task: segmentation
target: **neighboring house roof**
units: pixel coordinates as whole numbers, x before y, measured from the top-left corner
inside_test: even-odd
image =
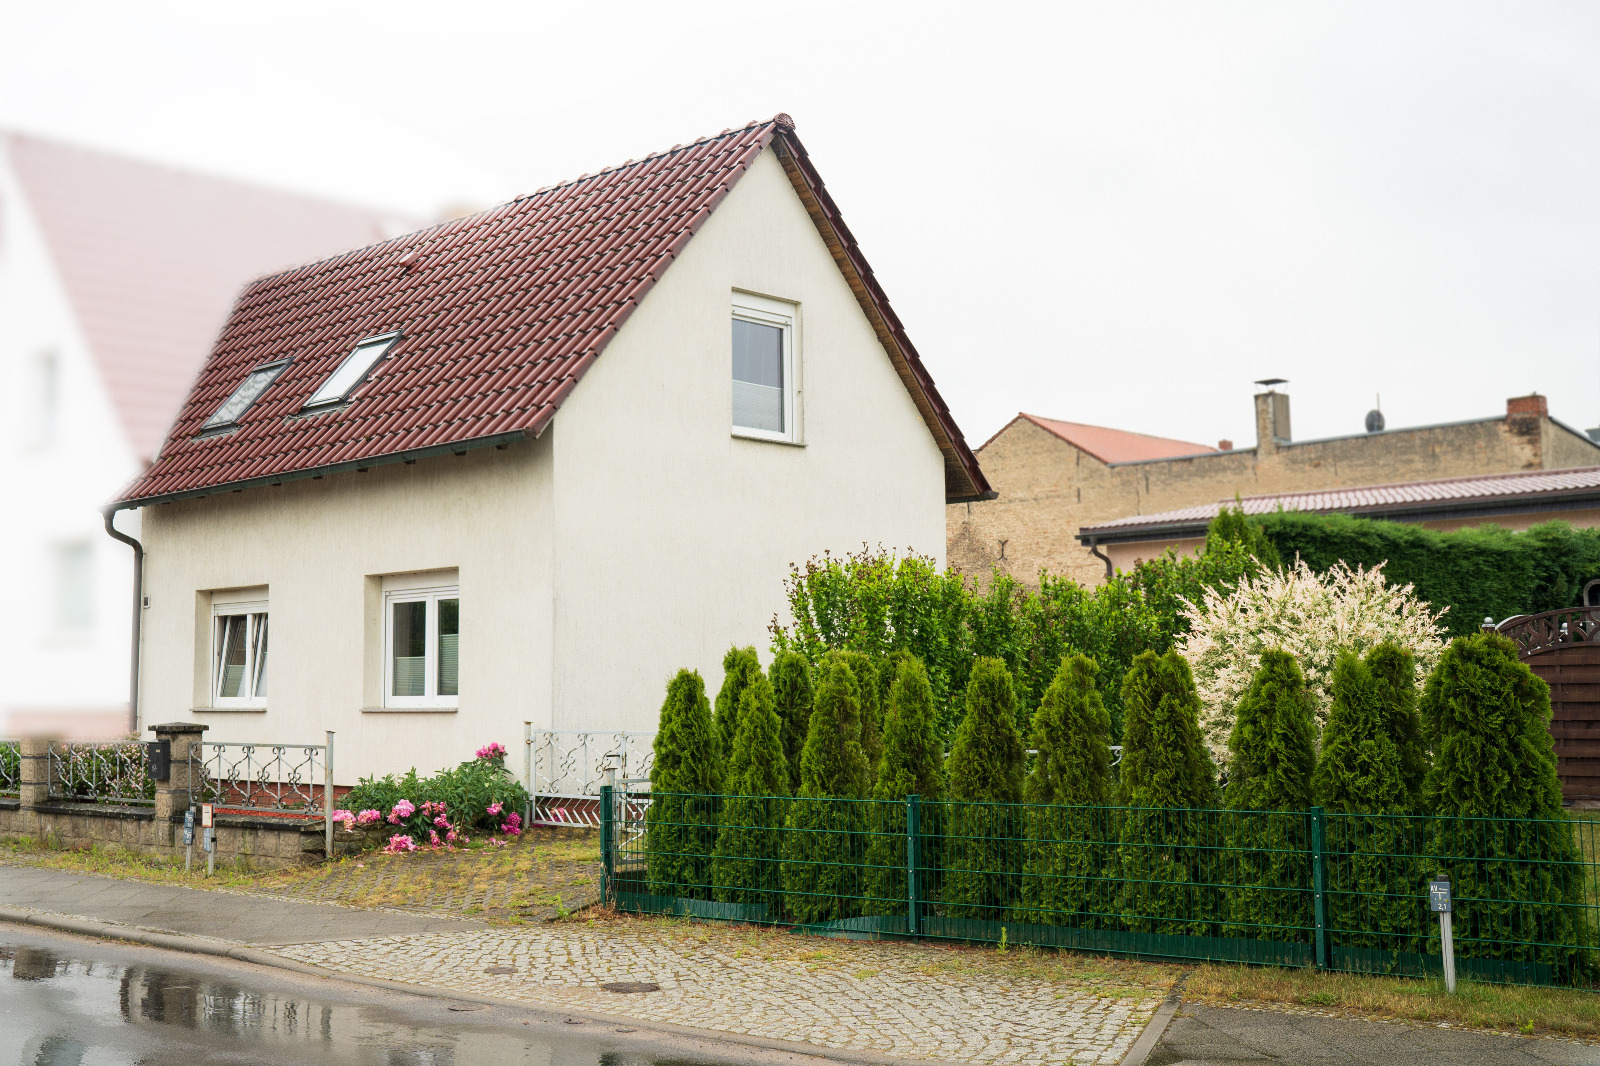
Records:
[[[1534,471],[1462,477],[1373,486],[1244,497],[1237,502],[1246,515],[1263,515],[1281,510],[1317,513],[1339,513],[1414,521],[1459,518],[1600,506],[1600,466],[1556,471]],[[1081,541],[1111,542],[1201,536],[1222,507],[1234,505],[1233,499],[1084,526],[1076,534]]]
[[[251,186],[19,134],[0,134],[28,203],[133,450],[142,462],[152,458],[241,287],[261,273],[370,243],[410,224],[379,212]]]
[[[132,506],[537,436],[658,279],[762,151],[772,145],[945,456],[947,497],[976,499],[990,492],[987,481],[784,115],[780,116],[543,190],[488,211],[256,281],[242,294],[154,465],[125,491],[118,506]],[[295,417],[312,392],[365,336],[397,329],[405,334],[343,407],[324,414]],[[281,358],[293,361],[228,435],[200,437],[197,431],[254,367]]]
[[[1190,456],[1218,452],[1213,446],[1098,426],[1062,421],[1020,412],[1007,427],[1019,420],[1026,420],[1108,464]]]

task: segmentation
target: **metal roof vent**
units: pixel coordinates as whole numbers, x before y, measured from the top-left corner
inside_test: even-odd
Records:
[[[1381,396],[1375,396],[1376,406],[1365,415],[1365,428],[1368,433],[1382,432],[1385,427],[1385,419],[1381,411]]]

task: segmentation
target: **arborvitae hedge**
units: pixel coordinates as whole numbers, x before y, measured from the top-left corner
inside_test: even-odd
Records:
[[[1506,946],[1492,956],[1555,966],[1564,980],[1575,966],[1588,970],[1593,960],[1575,950],[1536,945],[1590,943],[1585,927],[1583,865],[1567,814],[1562,809],[1556,758],[1548,728],[1551,715],[1549,686],[1520,661],[1515,644],[1502,636],[1481,633],[1455,639],[1427,681],[1422,702],[1436,753],[1423,790],[1430,813],[1491,820],[1460,823],[1436,821],[1431,851],[1460,855],[1488,844],[1504,861],[1452,862],[1447,869],[1456,897],[1484,901],[1457,905],[1457,935],[1502,942]]]
[[[1398,816],[1420,813],[1418,766],[1426,764],[1415,719],[1414,666],[1410,654],[1389,644],[1371,650],[1365,661],[1347,652],[1336,663],[1333,678],[1333,699],[1323,733],[1320,757],[1313,780],[1313,798],[1330,813],[1356,816],[1328,819],[1326,839],[1329,868],[1328,914],[1331,929],[1368,929],[1364,934],[1343,936],[1343,942],[1350,947],[1390,948],[1423,930],[1426,916],[1410,893],[1419,891],[1426,874],[1414,857],[1421,848],[1412,819]]]
[[[871,793],[874,800],[885,801],[872,806],[876,817],[875,831],[868,846],[869,882],[873,913],[902,914],[907,908],[906,816],[903,805],[889,805],[913,794],[925,801],[936,802],[944,795],[944,749],[935,728],[936,712],[926,669],[916,657],[904,653],[885,660],[898,667],[886,700],[883,758]],[[934,856],[923,855],[924,866],[932,863]]]
[[[1019,896],[1016,879],[1003,872],[1019,868],[1021,824],[1018,809],[995,805],[1020,803],[1025,751],[1017,727],[1017,701],[1011,676],[1001,660],[981,657],[974,662],[967,687],[965,713],[955,735],[947,765],[949,797],[958,802],[951,808],[946,899],[952,917],[993,920],[1007,919]]]
[[[1452,636],[1475,632],[1486,615],[1500,620],[1514,614],[1528,614],[1578,605],[1584,583],[1600,576],[1600,529],[1576,529],[1564,522],[1548,522],[1517,533],[1490,524],[1446,533],[1402,523],[1337,515],[1313,515],[1285,511],[1256,519],[1284,559],[1302,558],[1314,569],[1322,571],[1341,559],[1353,566],[1386,563],[1384,573],[1390,582],[1415,585],[1419,595],[1436,607],[1450,607],[1442,621]]]
[[[824,922],[857,914],[864,884],[857,854],[862,821],[857,804],[813,803],[808,799],[866,798],[869,786],[866,759],[861,748],[859,687],[846,661],[830,656],[823,663],[816,682],[815,705],[801,759],[801,790],[790,807],[782,849],[782,876],[790,914],[800,923]]]
[[[743,691],[762,671],[754,647],[730,647],[723,658],[724,679],[715,701],[715,715],[721,754],[725,758],[732,752],[738,725],[738,712]]]
[[[1114,909],[1115,882],[1109,868],[1115,861],[1115,833],[1109,831],[1105,812],[1087,809],[1111,804],[1114,790],[1111,766],[1111,721],[1095,682],[1100,667],[1084,655],[1065,656],[1032,721],[1031,746],[1036,754],[1024,784],[1024,803],[1056,806],[1028,811],[1029,833],[1033,849],[1024,862],[1023,906],[1029,921],[1099,929]]]
[[[879,683],[879,669],[872,659],[859,651],[845,650],[829,654],[838,656],[849,668],[857,686],[857,694],[860,710],[861,732],[860,743],[868,764],[869,781],[875,778],[883,752],[883,711]]]
[[[777,652],[769,669],[769,677],[782,727],[781,735],[789,778],[789,794],[796,792],[800,784],[800,760],[809,726],[813,703],[811,668],[805,657],[795,652]]]
[[[1214,768],[1199,731],[1200,701],[1188,663],[1174,650],[1161,655],[1148,651],[1137,656],[1122,685],[1125,718],[1123,756],[1120,766],[1122,803],[1135,810],[1125,811],[1120,852],[1122,877],[1121,907],[1132,930],[1180,935],[1212,935],[1216,911],[1207,854],[1199,848],[1199,817],[1175,818],[1153,808],[1215,808],[1217,796]],[[1179,917],[1162,921],[1147,916],[1165,913]]]
[[[1241,546],[1264,565],[1273,569],[1281,569],[1282,558],[1271,538],[1266,533],[1259,522],[1253,522],[1246,517],[1241,506],[1236,504],[1232,507],[1223,507],[1208,526],[1206,538],[1206,550],[1210,552],[1223,542],[1232,542]]]
[[[1313,920],[1311,898],[1304,891],[1311,873],[1299,852],[1304,846],[1304,811],[1311,805],[1315,752],[1314,701],[1295,658],[1278,648],[1264,651],[1259,668],[1237,706],[1235,722],[1229,738],[1228,784],[1222,795],[1226,808],[1270,813],[1230,821],[1231,843],[1237,849],[1225,902],[1232,921],[1223,935],[1255,939],[1303,939]]]
[[[708,798],[721,791],[717,736],[703,682],[698,672],[684,669],[669,682],[653,746],[652,790],[657,794],[646,812],[646,846],[648,879],[654,894],[705,898],[703,886],[709,884],[710,871],[709,854],[714,840],[709,829],[717,817],[713,799]]]
[[[712,867],[715,900],[726,902],[776,906],[780,896],[779,835],[776,827],[782,806],[773,799],[789,795],[789,777],[782,745],[781,724],[769,679],[758,673],[746,686],[740,698],[739,727],[724,779],[724,795]]]

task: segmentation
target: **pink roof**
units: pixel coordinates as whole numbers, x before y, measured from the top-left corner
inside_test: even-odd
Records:
[[[261,273],[371,242],[400,227],[379,212],[261,188],[17,134],[0,134],[71,304],[135,454],[144,462],[153,455],[243,285]]]
[[[604,347],[749,166],[772,144],[945,455],[947,496],[975,496],[989,491],[980,470],[784,115],[543,190],[486,212],[258,280],[243,292],[156,461],[121,497],[125,505],[184,496],[515,440],[540,433]],[[404,334],[342,407],[297,418],[306,400],[364,337],[397,330]],[[201,426],[257,365],[287,358],[289,365],[230,432],[201,437]]]
[[[1110,428],[1056,420],[1019,412],[1018,418],[1027,420],[1108,464],[1170,458],[1218,452],[1213,446]]]
[[[1277,511],[1359,513],[1401,510],[1429,505],[1461,505],[1479,501],[1490,504],[1518,497],[1555,497],[1600,491],[1600,467],[1551,471],[1534,471],[1472,476],[1374,486],[1243,497],[1238,503],[1246,515],[1268,514]],[[1150,527],[1205,523],[1216,516],[1221,508],[1235,504],[1229,500],[1083,526],[1079,535],[1132,531]]]

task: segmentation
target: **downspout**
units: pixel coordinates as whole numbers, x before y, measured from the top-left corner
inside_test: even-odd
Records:
[[[134,556],[130,674],[129,733],[138,736],[141,625],[142,617],[142,568],[144,552],[139,541],[117,530],[112,523],[117,509],[108,506],[102,510],[106,532],[112,538],[127,544],[133,549]]]
[[[1104,561],[1106,570],[1105,575],[1107,579],[1114,577],[1113,565],[1109,557],[1099,550],[1097,546],[1099,540],[1095,537],[1091,537],[1089,543],[1090,553]]]

